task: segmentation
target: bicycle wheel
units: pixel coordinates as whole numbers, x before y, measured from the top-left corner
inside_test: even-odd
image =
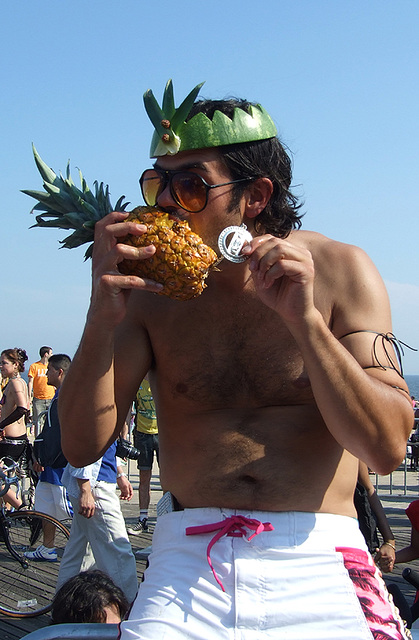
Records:
[[[23,566],[8,550],[4,541],[0,545],[0,612],[12,617],[31,617],[43,614],[49,611],[51,607],[51,602],[54,596],[60,563],[69,534],[69,530],[61,523],[48,515],[33,511],[21,511],[12,513],[5,518],[4,523],[11,547],[23,562]],[[55,546],[57,554],[57,560],[53,562],[27,559],[23,554],[27,551],[33,551],[42,541],[42,531],[45,523],[49,523],[55,526]]]

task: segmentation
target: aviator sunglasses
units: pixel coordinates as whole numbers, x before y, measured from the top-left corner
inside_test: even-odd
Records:
[[[250,181],[255,179],[251,177],[234,180],[227,182],[213,185],[209,185],[200,175],[189,171],[180,171],[153,169],[149,169],[144,171],[139,181],[143,197],[147,205],[152,206],[156,206],[158,198],[169,184],[169,187],[171,196],[176,204],[186,211],[193,213],[197,213],[203,210],[207,206],[209,190],[219,187],[242,182]]]

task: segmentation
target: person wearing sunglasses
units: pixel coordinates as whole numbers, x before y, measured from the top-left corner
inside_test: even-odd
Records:
[[[353,502],[360,458],[377,473],[387,474],[401,463],[414,418],[408,391],[395,356],[389,303],[383,282],[369,258],[359,249],[302,229],[301,205],[292,190],[291,160],[268,113],[259,105],[240,100],[196,100],[200,85],[175,109],[171,82],[167,84],[161,108],[150,91],[145,94],[146,109],[155,128],[150,149],[154,165],[143,172],[140,181],[144,201],[186,221],[217,252],[219,236],[244,224],[250,234],[233,261],[225,257],[210,274],[203,295],[184,302],[157,295],[162,287],[151,280],[118,274],[117,264],[123,257],[142,261],[154,253],[156,247],[133,248],[115,241],[129,233],[144,234],[144,227],[126,222],[126,213],[114,212],[96,224],[91,302],[82,341],[59,396],[64,453],[75,467],[94,461],[118,434],[137,389],[148,370],[159,426],[161,484],[165,493],[159,506],[148,569],[127,621],[121,624],[121,639],[182,638],[340,638],[406,637],[360,531]]]

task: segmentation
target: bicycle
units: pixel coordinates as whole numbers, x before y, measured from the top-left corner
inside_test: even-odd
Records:
[[[49,515],[32,510],[18,510],[8,513],[3,505],[0,509],[0,613],[11,617],[22,618],[38,616],[46,613],[51,609],[60,563],[69,534],[69,530],[65,525]],[[29,559],[24,555],[26,551],[34,550],[40,541],[44,526],[55,526],[55,546],[57,553],[57,561],[42,561]],[[0,498],[6,494],[12,484],[20,489],[19,467],[16,462],[8,460],[9,465],[0,467]]]

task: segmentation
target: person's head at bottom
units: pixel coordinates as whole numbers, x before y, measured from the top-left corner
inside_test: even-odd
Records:
[[[111,578],[104,572],[98,570],[84,571],[71,578],[59,589],[54,598],[52,606],[51,615],[53,624],[72,623],[119,623],[127,615],[129,604],[121,589],[115,585]]]

